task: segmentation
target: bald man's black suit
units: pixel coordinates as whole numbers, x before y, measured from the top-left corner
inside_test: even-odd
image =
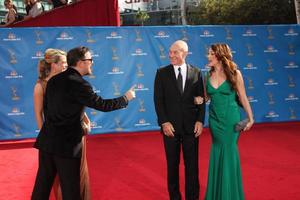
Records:
[[[185,166],[185,176],[186,200],[194,200],[199,199],[198,159],[198,138],[195,138],[194,127],[196,122],[198,121],[204,124],[205,108],[205,104],[199,105],[194,105],[194,97],[199,96],[204,96],[204,92],[201,71],[197,68],[187,64],[187,72],[185,85],[183,93],[181,93],[177,85],[175,73],[173,65],[166,66],[157,70],[154,87],[154,101],[159,125],[162,126],[163,123],[170,122],[173,126],[175,130],[174,137],[169,137],[163,135],[165,151],[167,160],[168,180],[168,187],[170,199],[174,200],[181,199],[181,195],[179,189],[179,170],[180,152],[182,147]]]

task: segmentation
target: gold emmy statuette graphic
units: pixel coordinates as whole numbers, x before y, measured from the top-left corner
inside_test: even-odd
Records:
[[[291,87],[295,87],[295,83],[293,77],[289,75],[288,76],[288,86]]]
[[[227,27],[225,27],[226,34],[226,38],[227,40],[231,40],[232,38],[232,34],[229,28]]]
[[[185,29],[184,31],[182,28],[182,36],[183,34],[182,40],[184,41],[188,41],[187,33]]]
[[[141,35],[139,30],[135,30],[136,34],[136,40],[137,42],[141,42],[142,40]]]
[[[270,92],[268,92],[269,104],[271,104],[271,105],[275,103],[275,102],[273,98],[273,94]]]
[[[144,73],[142,71],[142,64],[138,64],[136,65],[137,69],[137,73],[136,73],[138,77],[140,77],[144,76]]]
[[[112,51],[112,60],[118,60],[119,58],[117,55],[117,48],[115,47],[111,47]]]
[[[249,44],[246,45],[247,49],[247,55],[249,56],[253,56],[252,48],[253,47]]]
[[[17,62],[16,56],[14,52],[12,50],[8,49],[8,51],[10,55],[10,63],[12,64],[16,64]]]
[[[43,44],[43,42],[40,37],[41,36],[41,32],[39,31],[35,31],[36,37],[36,44]]]
[[[17,137],[21,136],[20,131],[20,127],[18,125],[14,124],[13,123],[14,133],[15,131],[14,136]]]
[[[268,65],[267,70],[268,68],[268,72],[273,72],[274,70],[272,65],[272,61],[271,60],[267,60]]]
[[[88,30],[86,30],[87,38],[87,43],[94,43],[95,41],[96,40],[92,39],[92,33]]]
[[[288,46],[288,54],[291,55],[295,55],[294,45],[290,44]]]
[[[20,99],[21,98],[17,95],[17,91],[16,87],[11,87],[12,96],[12,100],[14,100],[15,101]]]
[[[146,110],[144,106],[144,100],[140,99],[139,100],[139,112],[145,112]]]
[[[161,59],[165,59],[166,58],[165,51],[163,46],[159,45],[160,57]]]
[[[249,77],[247,77],[248,83],[248,89],[253,89],[254,88],[253,84],[253,80]]]
[[[116,118],[114,119],[116,127],[115,130],[120,131],[124,130],[123,129],[121,126],[121,122],[119,118],[118,117],[114,117]]]
[[[274,39],[273,32],[272,34],[272,29],[269,25],[269,27],[267,27],[268,35],[268,39]]]
[[[290,107],[289,109],[290,111],[290,119],[296,119],[296,117],[297,119],[296,114],[294,109]]]
[[[113,83],[114,93],[112,93],[116,96],[120,96],[120,92],[119,85],[117,83],[113,82],[112,85]]]

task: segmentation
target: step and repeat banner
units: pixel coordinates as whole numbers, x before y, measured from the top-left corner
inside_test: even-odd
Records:
[[[253,110],[256,122],[272,122],[299,121],[300,117],[300,36],[300,25],[270,25],[268,26],[185,26],[163,27],[59,27],[37,28],[2,28],[0,34],[0,140],[26,138],[35,138],[38,133],[34,115],[33,102],[33,89],[37,79],[37,65],[47,48],[58,48],[66,51],[80,45],[86,46],[91,49],[94,62],[92,75],[85,77],[91,84],[95,92],[105,98],[113,98],[124,94],[132,85],[136,85],[136,93],[137,97],[126,109],[105,113],[87,108],[86,111],[92,122],[92,134],[116,132],[124,132],[158,130],[153,100],[153,90],[155,73],[159,67],[169,64],[168,55],[169,46],[178,39],[185,40],[189,46],[189,54],[186,62],[198,67],[205,73],[208,69],[206,55],[210,44],[220,42],[229,44],[233,52],[233,57],[243,74],[247,94]]]

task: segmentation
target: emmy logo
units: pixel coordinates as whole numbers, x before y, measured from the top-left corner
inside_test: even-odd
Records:
[[[249,56],[253,56],[252,48],[250,44],[248,44],[246,45],[247,49],[247,53],[248,51],[247,55]]]
[[[268,65],[267,70],[268,68],[268,72],[273,72],[274,70],[272,66],[272,61],[271,60],[267,60]]]
[[[294,32],[293,28],[289,28],[288,31],[289,34],[294,34]]]
[[[227,27],[225,27],[226,34],[226,38],[227,40],[231,40],[232,38],[232,34],[229,28]]]
[[[253,84],[253,80],[249,77],[247,77],[248,83],[248,89],[253,89],[254,88]]]
[[[139,100],[139,112],[145,112],[146,110],[144,106],[144,100],[140,99]]]
[[[289,75],[288,76],[288,86],[291,87],[295,87],[295,83],[293,77]]]
[[[40,37],[41,36],[41,32],[39,31],[35,31],[36,37],[36,44],[43,44],[43,42]]]
[[[112,51],[112,60],[118,60],[119,58],[117,55],[117,48],[115,47],[111,47]]]
[[[19,74],[14,70],[13,69],[10,73],[10,76],[17,76]]]
[[[295,55],[295,53],[294,46],[291,44],[289,44],[288,47],[288,54],[291,55]]]
[[[272,32],[272,28],[269,26],[268,28],[267,26],[268,35],[268,39],[273,39],[274,37]]]
[[[144,76],[144,73],[142,71],[142,64],[138,64],[136,65],[137,69],[137,76],[140,77]]]
[[[270,105],[275,104],[275,102],[273,98],[273,94],[270,92],[268,92],[269,103]]]
[[[295,110],[294,109],[290,107],[289,109],[290,113],[290,119],[296,119],[297,118],[295,112]]]
[[[136,40],[137,42],[141,42],[142,40],[141,35],[139,30],[135,30],[136,34]]]
[[[9,33],[8,35],[8,39],[12,40],[16,39],[16,35],[12,33]]]
[[[11,87],[12,95],[12,100],[16,101],[20,99],[20,98],[17,94],[17,89],[15,87]]]
[[[112,85],[113,83],[114,93],[112,93],[116,96],[120,96],[121,93],[120,92],[119,85],[117,83],[113,82]]]
[[[160,57],[161,59],[165,59],[166,57],[164,47],[161,45],[159,45]]]
[[[13,127],[15,134],[14,132],[15,137],[17,137],[21,136],[20,131],[20,127],[18,125],[14,124],[13,123]]]
[[[121,126],[121,122],[119,118],[117,117],[114,119],[116,127],[115,130],[120,131],[124,130],[123,129]]]
[[[90,114],[92,115],[96,115],[97,113],[97,111],[95,110],[91,110]]]
[[[253,64],[252,63],[248,63],[246,66],[246,68],[252,68],[253,66]]]
[[[187,33],[186,30],[182,30],[182,36],[183,34],[182,40],[184,41],[188,41]]]
[[[16,56],[14,52],[12,50],[8,49],[8,51],[10,55],[10,63],[12,64],[16,64],[17,62]]]
[[[87,38],[87,43],[94,43],[95,41],[96,40],[92,39],[92,33],[88,30],[86,30]]]

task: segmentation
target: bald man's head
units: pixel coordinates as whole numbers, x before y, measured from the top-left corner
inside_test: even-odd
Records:
[[[186,42],[182,40],[178,40],[176,41],[172,44],[170,48],[175,47],[185,52],[188,52],[188,46]]]
[[[176,65],[183,65],[181,64],[185,63],[185,59],[188,53],[188,46],[186,42],[182,40],[176,40],[171,46],[169,50],[169,57],[171,64]]]

